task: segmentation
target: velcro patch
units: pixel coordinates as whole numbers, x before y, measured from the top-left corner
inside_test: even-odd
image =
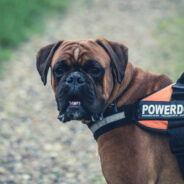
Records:
[[[158,101],[140,101],[139,104],[138,115],[138,119],[141,120],[161,120],[184,119],[184,101],[172,101],[168,102]]]

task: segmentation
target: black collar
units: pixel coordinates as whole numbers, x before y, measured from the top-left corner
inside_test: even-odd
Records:
[[[114,104],[111,104],[104,113],[103,116],[105,117],[101,120],[95,121],[88,124],[89,129],[91,130],[94,136],[95,140],[97,140],[99,136],[100,136],[105,133],[114,129],[131,123],[135,121],[136,113],[136,108],[137,104],[135,104],[125,105],[119,108]]]

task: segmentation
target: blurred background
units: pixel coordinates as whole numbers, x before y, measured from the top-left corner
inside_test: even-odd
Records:
[[[94,39],[102,37],[123,43],[129,48],[129,60],[135,65],[155,73],[166,73],[175,81],[184,70],[184,0],[146,0],[80,0],[76,1],[72,0],[43,0],[39,1],[35,0],[0,0],[0,184],[50,184],[59,183],[74,184],[78,183],[83,184],[104,184],[105,182],[101,173],[99,157],[96,154],[97,145],[87,127],[79,122],[75,121],[65,124],[61,124],[57,119],[57,111],[53,93],[49,81],[46,87],[44,87],[36,70],[35,63],[36,63],[35,56],[38,49],[48,44],[53,43],[61,39],[70,40],[77,39]]]

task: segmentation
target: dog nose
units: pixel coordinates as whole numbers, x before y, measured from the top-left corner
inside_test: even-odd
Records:
[[[85,83],[85,79],[82,73],[80,72],[73,72],[69,74],[66,79],[66,83],[69,85],[81,85]]]

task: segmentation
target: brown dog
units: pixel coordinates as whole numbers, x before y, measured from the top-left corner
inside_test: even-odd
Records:
[[[127,104],[133,103],[138,99],[171,83],[171,80],[165,75],[155,75],[133,66],[128,60],[128,49],[122,44],[102,39],[95,40],[69,41],[60,41],[57,43],[51,44],[40,49],[37,55],[37,68],[43,82],[45,85],[49,67],[51,68],[52,76],[51,82],[55,94],[59,112],[59,119],[65,122],[71,120],[81,120],[85,123],[88,123],[91,117],[95,120],[99,119],[100,115],[115,99],[119,99],[117,103],[118,107]],[[103,173],[108,184],[184,184],[176,159],[170,150],[167,135],[152,134],[145,131],[133,124],[129,124],[119,128],[114,129],[100,136],[97,140]]]

